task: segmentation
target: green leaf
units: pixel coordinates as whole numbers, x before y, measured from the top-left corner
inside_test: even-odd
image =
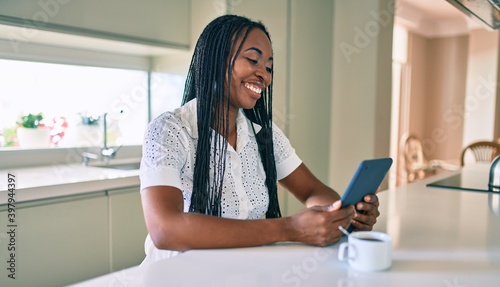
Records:
[[[17,122],[17,125],[18,124],[25,128],[37,128],[43,119],[44,118],[43,113],[33,114],[29,113],[28,115],[24,115],[20,117],[20,121]]]

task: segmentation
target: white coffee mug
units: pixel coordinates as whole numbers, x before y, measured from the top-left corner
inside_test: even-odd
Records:
[[[344,242],[339,245],[338,256],[339,260],[343,261],[347,259],[348,262],[351,267],[357,270],[364,271],[379,271],[389,269],[392,264],[392,239],[387,233],[372,231],[360,231],[351,233],[348,237],[348,241]]]

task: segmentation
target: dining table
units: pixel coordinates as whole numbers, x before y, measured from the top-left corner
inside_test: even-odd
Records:
[[[470,165],[455,171],[445,171],[423,179],[379,192],[380,214],[373,230],[388,233],[392,238],[392,266],[387,270],[371,272],[353,270],[346,261],[337,259],[339,244],[347,240],[345,236],[338,243],[324,247],[313,246],[294,242],[284,242],[256,247],[224,249],[190,250],[173,257],[145,265],[138,265],[73,285],[81,287],[104,286],[198,286],[206,287],[241,286],[312,286],[316,287],[329,286],[345,287],[360,286],[430,286],[449,287],[500,286],[500,194],[487,190],[489,165]],[[458,176],[460,181],[448,186],[441,181]],[[486,190],[466,188],[486,185]]]

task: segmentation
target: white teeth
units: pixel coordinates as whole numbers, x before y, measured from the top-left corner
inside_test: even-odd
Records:
[[[254,92],[255,93],[256,93],[260,94],[262,91],[262,89],[256,86],[252,85],[248,83],[245,83],[244,86],[248,89]]]

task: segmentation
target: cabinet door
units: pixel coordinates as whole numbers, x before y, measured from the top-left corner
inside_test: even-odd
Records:
[[[144,219],[139,189],[139,187],[114,190],[108,193],[109,198],[110,230],[111,242],[110,246],[111,250],[111,269],[114,271],[140,264],[145,257],[144,248],[144,241],[147,235],[147,231]]]
[[[0,211],[1,221],[0,234],[2,234],[0,245],[0,286],[62,286],[98,276],[109,272],[109,241],[107,215],[107,199],[104,191],[93,195],[68,197],[68,199],[42,200],[31,203],[20,204],[16,206],[15,251],[15,280],[8,277],[10,271],[6,271],[10,264],[5,260],[9,254],[7,245],[12,241],[6,235],[9,230],[2,229],[7,227],[7,211]]]
[[[1,0],[0,5],[0,22],[15,25],[19,25],[25,28],[16,38],[23,37],[28,38],[33,36],[32,28],[94,37],[160,46],[188,48],[189,44],[189,5],[190,1],[166,0],[108,0],[104,1],[98,0],[73,1],[65,0],[27,0],[23,1],[11,0]]]

